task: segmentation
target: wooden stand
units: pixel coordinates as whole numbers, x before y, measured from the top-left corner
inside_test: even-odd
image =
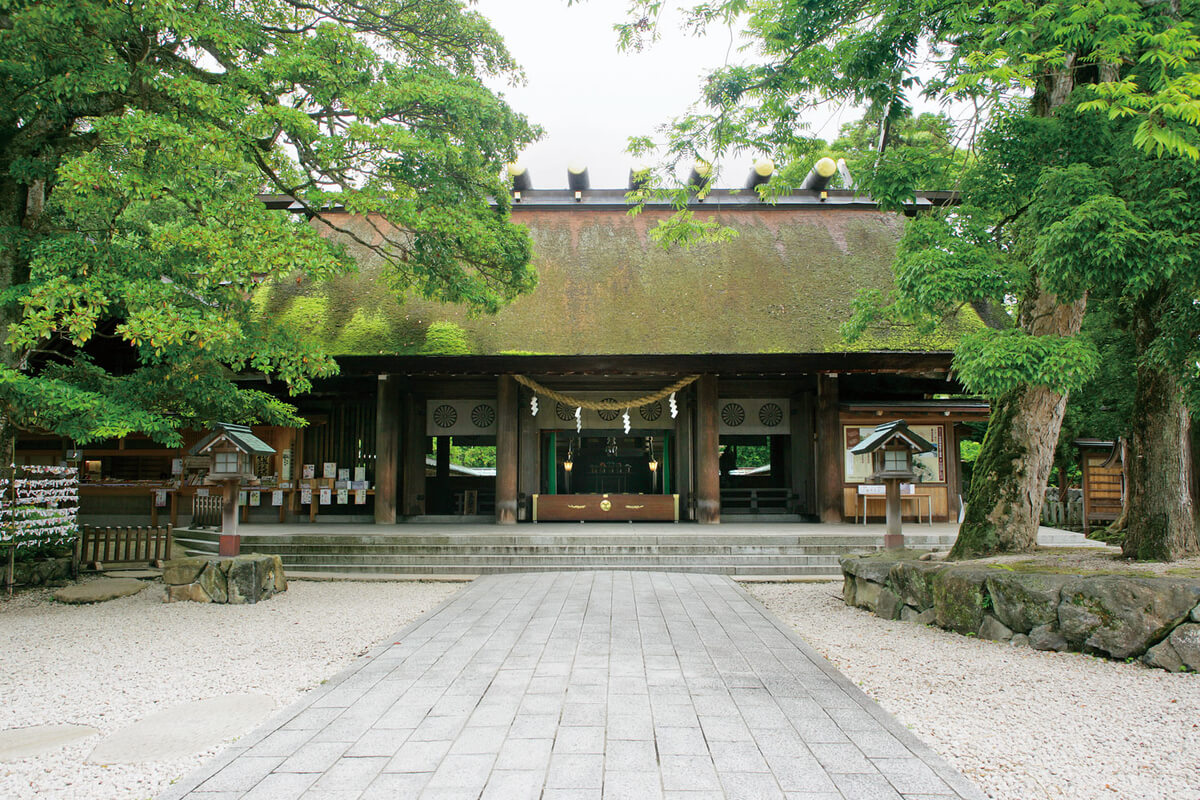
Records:
[[[227,480],[222,482],[222,526],[219,538],[219,556],[237,556],[240,552],[240,537],[237,533],[238,517],[238,504],[240,480]]]
[[[889,478],[885,480],[886,490],[886,529],[884,537],[884,543],[885,549],[904,549],[904,539],[902,531],[902,522],[900,478]]]

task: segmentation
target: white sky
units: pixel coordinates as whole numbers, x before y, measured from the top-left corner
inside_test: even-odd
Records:
[[[526,86],[502,88],[511,105],[547,131],[543,139],[527,148],[519,161],[530,169],[534,188],[565,188],[567,163],[586,162],[593,188],[625,188],[632,159],[625,151],[629,135],[653,135],[656,126],[684,112],[698,95],[701,75],[730,59],[730,63],[748,60],[750,53],[739,53],[726,30],[699,39],[680,33],[674,19],[665,23],[662,40],[643,53],[619,53],[612,25],[622,19],[626,4],[620,0],[592,0],[569,8],[566,0],[478,0],[478,9],[491,20],[528,76]],[[835,118],[813,116],[813,132],[825,139],[833,139],[842,121],[856,118],[858,112],[849,108]],[[740,184],[744,176],[733,167],[719,182]],[[751,158],[746,156],[745,172],[750,170]]]

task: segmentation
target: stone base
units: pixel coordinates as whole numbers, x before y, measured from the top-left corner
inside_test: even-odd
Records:
[[[252,604],[286,590],[287,584],[281,559],[278,555],[246,554],[227,558],[218,556],[177,559],[167,562],[162,576],[166,587],[165,602],[184,601],[242,604]]]

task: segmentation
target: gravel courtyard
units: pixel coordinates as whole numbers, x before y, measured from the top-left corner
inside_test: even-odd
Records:
[[[1200,675],[1178,674],[1071,653],[1054,654],[969,638],[934,628],[880,618],[842,604],[840,583],[747,585],[747,589],[853,681],[992,797],[1005,800],[1114,798],[1192,800],[1200,799],[1200,773],[1195,754],[1200,751]]]
[[[157,583],[135,596],[91,606],[69,606],[56,603],[46,591],[26,592],[0,604],[0,698],[0,730],[53,723],[87,724],[107,734],[165,708],[188,701],[239,693],[268,694],[281,708],[348,665],[354,658],[460,589],[463,584],[418,582],[368,583],[292,581],[287,592],[257,605],[237,606],[162,602],[163,586]],[[52,798],[56,800],[144,800],[155,795],[220,748],[189,758],[143,765],[99,765],[84,762],[101,737],[94,736],[48,754],[0,764],[0,798]]]
[[[840,603],[840,584],[747,584],[748,590],[868,693],[994,798],[1033,800],[1037,798],[1200,798],[1200,774],[1194,758],[1200,747],[1200,675],[1178,675],[1072,654],[1045,653],[962,637],[938,629],[887,621]],[[0,729],[56,722],[92,725],[106,734],[173,704],[236,692],[267,694],[282,707],[349,664],[355,657],[458,590],[457,583],[320,583],[295,581],[286,593],[253,607],[162,604],[160,584],[139,595],[95,606],[67,607],[51,601],[47,592],[29,592],[0,605],[0,697]],[[146,800],[195,767],[216,749],[189,759],[146,765],[95,765],[83,763],[100,737],[94,737],[44,756],[0,764],[0,798],[45,797],[66,800]]]

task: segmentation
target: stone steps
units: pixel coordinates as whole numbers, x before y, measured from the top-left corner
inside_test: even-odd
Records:
[[[282,535],[243,535],[241,551],[280,554],[288,571],[306,573],[459,575],[519,571],[590,570],[598,569],[683,571],[746,575],[804,576],[837,576],[839,555],[874,552],[882,548],[882,538],[879,534],[809,535],[790,533],[737,534],[733,533],[661,532],[636,527],[629,533],[522,533],[485,531],[454,534],[427,533],[359,534],[325,533]],[[217,532],[182,530],[176,533],[176,541],[195,554],[211,554],[217,550]],[[950,542],[945,535],[914,534],[907,543],[914,548],[948,547]]]

